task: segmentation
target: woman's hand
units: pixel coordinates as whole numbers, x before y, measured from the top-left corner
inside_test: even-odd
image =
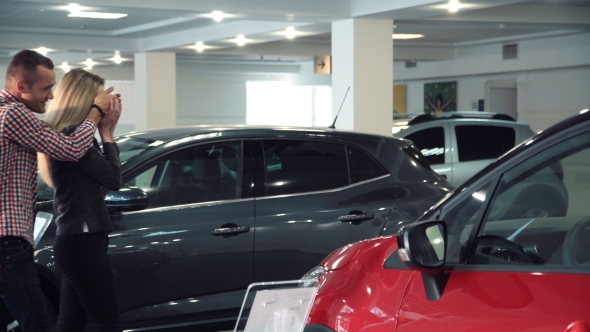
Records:
[[[121,103],[119,98],[115,98],[110,101],[110,111],[103,117],[99,123],[98,127],[101,138],[103,142],[114,142],[114,131],[120,117],[122,109]]]

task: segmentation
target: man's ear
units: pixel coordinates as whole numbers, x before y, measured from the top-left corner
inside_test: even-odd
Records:
[[[17,80],[15,86],[16,90],[21,94],[28,93],[30,89],[24,80]]]

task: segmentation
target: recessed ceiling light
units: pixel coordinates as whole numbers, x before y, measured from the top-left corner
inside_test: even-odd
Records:
[[[211,18],[212,19],[216,22],[220,22],[221,21],[225,18],[229,18],[234,16],[235,15],[223,13],[222,11],[216,10],[210,13],[201,15],[203,17]]]
[[[196,51],[200,53],[204,51],[205,47],[204,43],[202,41],[198,41],[195,45],[195,47],[194,47]]]
[[[93,18],[94,19],[117,19],[128,16],[128,14],[122,13],[118,13],[96,12],[74,12],[76,13],[72,13],[68,14],[68,17]]]
[[[33,50],[36,51],[38,53],[43,55],[44,56],[48,55],[47,54],[50,50],[44,47],[40,47],[36,49]]]
[[[121,54],[120,56],[120,51],[116,50],[114,55],[113,60],[116,64],[120,64],[122,61]]]
[[[448,4],[441,5],[437,6],[437,8],[446,9],[450,12],[454,13],[458,11],[463,8],[471,7],[474,5],[465,4],[461,3],[457,0],[449,0]]]
[[[62,70],[67,73],[68,72],[72,69],[71,68],[67,62],[62,62],[61,66],[60,66]]]
[[[87,68],[91,69],[96,63],[90,58],[89,58],[83,63],[85,64]]]
[[[235,41],[238,46],[244,46],[246,42],[246,40],[245,35],[241,34],[237,36]]]
[[[285,34],[288,39],[294,39],[296,36],[296,32],[294,27],[290,26],[291,27],[287,27],[285,31]]]
[[[66,5],[66,9],[70,11],[71,13],[75,13],[81,11],[82,9],[79,4],[75,3],[69,3],[67,7]]]
[[[423,38],[426,36],[423,34],[392,34],[392,38],[396,40],[405,40],[414,39]]]

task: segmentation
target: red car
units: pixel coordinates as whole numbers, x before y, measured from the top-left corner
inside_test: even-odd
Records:
[[[579,114],[561,122],[528,140],[494,162],[429,210],[415,223],[402,227],[395,236],[377,238],[354,243],[334,252],[303,278],[317,279],[318,292],[303,332],[460,331],[590,331],[590,112],[584,110]]]

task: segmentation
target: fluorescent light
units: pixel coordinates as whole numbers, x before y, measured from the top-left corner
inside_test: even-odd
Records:
[[[426,36],[423,34],[394,34],[396,33],[392,34],[392,38],[398,40],[405,40],[414,39],[423,38]]]
[[[241,34],[237,36],[235,41],[238,46],[244,46],[246,42],[246,40],[245,35]]]
[[[92,18],[95,19],[117,19],[128,16],[128,14],[121,13],[117,13],[95,12],[74,12],[69,14],[68,13],[68,17]]]

